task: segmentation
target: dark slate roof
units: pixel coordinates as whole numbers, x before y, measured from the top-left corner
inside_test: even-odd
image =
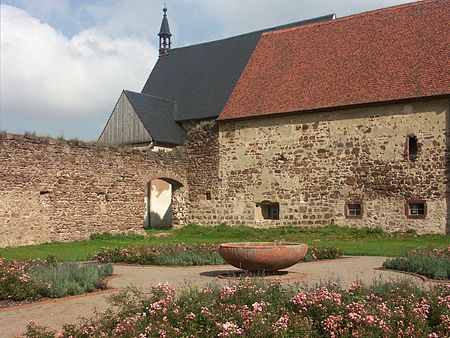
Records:
[[[262,33],[275,30],[288,28],[333,19],[335,14],[302,21],[245,34],[221,40],[174,49],[166,56],[160,57],[143,88],[142,93],[170,99],[176,101],[178,109],[173,117],[177,121],[196,119],[214,118],[218,117],[234,88],[244,68],[260,39]]]
[[[173,116],[176,110],[176,105],[174,101],[169,100],[159,97],[123,90],[129,100],[134,110],[145,127],[155,142],[161,144],[174,144],[176,145],[183,144],[185,140],[186,134],[184,130],[178,123],[174,121]]]

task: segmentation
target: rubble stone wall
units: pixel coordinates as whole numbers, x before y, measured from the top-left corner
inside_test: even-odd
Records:
[[[219,129],[217,123],[212,120],[208,120],[195,125],[188,126],[188,135],[186,144],[187,158],[189,164],[188,181],[189,190],[188,223],[192,223],[209,226],[215,226],[222,222],[219,217],[222,211],[222,205],[219,197],[219,193],[221,189],[221,182],[219,176]]]
[[[152,178],[171,176],[184,185],[177,190],[177,197],[173,202],[174,211],[184,207],[176,205],[178,201],[184,201],[187,192],[186,167],[184,156],[178,156],[174,153],[145,153],[141,151],[71,141],[3,134],[0,138],[0,247],[32,244],[56,241],[67,241],[87,238],[94,233],[142,233],[147,215],[146,211],[148,182]]]
[[[448,233],[447,218],[447,156],[449,98],[425,101],[373,106],[343,110],[288,115],[221,123],[219,132],[220,154],[219,178],[221,182],[219,219],[233,225],[243,224],[261,227],[283,225],[306,226],[343,225],[380,227],[388,231],[407,231],[411,229],[421,233]],[[278,202],[280,206],[280,220],[255,220],[255,205],[263,201]],[[405,215],[405,204],[412,199],[425,200],[428,209],[425,219],[411,219]],[[362,201],[363,214],[361,219],[347,219],[344,212],[345,202]],[[407,155],[407,136],[416,136],[418,143],[418,157],[412,160]]]

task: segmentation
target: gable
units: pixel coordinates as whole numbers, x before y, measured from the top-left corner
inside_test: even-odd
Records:
[[[152,141],[152,138],[137,115],[124,90],[120,96],[106,125],[102,133],[99,138],[100,142],[111,144],[123,144],[144,143],[148,143]]]

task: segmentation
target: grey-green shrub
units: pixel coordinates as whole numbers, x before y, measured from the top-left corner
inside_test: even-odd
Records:
[[[383,267],[385,268],[398,270],[415,273],[435,279],[450,279],[450,259],[445,257],[433,256],[420,253],[416,253],[414,254],[409,254],[405,257],[398,257],[391,259],[389,259],[383,263]]]
[[[39,268],[33,269],[30,273],[32,279],[49,285],[46,296],[48,297],[55,298],[84,293],[85,292],[91,292],[105,287],[102,281],[104,277],[112,274],[112,264],[87,264],[67,263],[44,266],[39,266]]]

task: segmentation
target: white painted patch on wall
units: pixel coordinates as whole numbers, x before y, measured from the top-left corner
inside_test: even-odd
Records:
[[[172,210],[171,206],[172,194],[172,185],[160,179],[156,179],[151,181],[150,202],[150,227],[167,227],[171,226],[172,222]]]

